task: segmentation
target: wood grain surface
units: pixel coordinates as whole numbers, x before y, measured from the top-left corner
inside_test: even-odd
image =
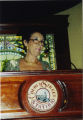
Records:
[[[72,118],[73,117],[77,117],[77,118],[82,116],[82,72],[80,71],[55,71],[50,72],[40,71],[34,72],[34,71],[32,72],[7,72],[1,73],[1,78],[0,76],[1,82],[0,80],[1,92],[1,100],[0,104],[1,118],[4,119],[9,119],[24,118],[22,119],[27,118],[41,118],[41,119],[45,117],[46,118],[50,119],[50,117],[57,117],[55,118],[64,117],[68,117]],[[26,81],[29,83],[34,83],[34,81],[38,81],[39,80],[47,80],[54,83],[58,80],[64,82],[67,88],[68,94],[68,102],[65,108],[60,111],[54,111],[43,114],[35,113],[29,112],[31,111],[26,111],[22,105],[21,102],[22,101],[20,97],[21,91],[21,89],[23,85]],[[81,119],[80,117],[79,120]],[[63,119],[65,120],[65,118]],[[72,120],[71,118],[70,120]]]

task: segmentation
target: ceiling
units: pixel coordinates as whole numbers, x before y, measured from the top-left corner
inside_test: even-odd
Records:
[[[55,14],[59,12],[70,8],[76,5],[81,2],[83,1],[81,0],[59,0],[51,1],[53,0],[45,1],[40,1],[42,0],[36,1],[6,1],[2,0],[4,1],[0,1],[0,23],[3,22],[20,22],[18,21],[22,22],[26,21],[30,18],[32,19],[45,16]]]

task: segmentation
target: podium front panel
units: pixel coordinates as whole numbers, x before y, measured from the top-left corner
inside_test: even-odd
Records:
[[[35,71],[31,72],[3,72],[2,71],[0,80],[1,79],[0,83],[1,89],[1,104],[0,102],[1,119],[5,119],[28,118],[52,118],[77,117],[75,118],[83,116],[82,115],[82,72],[80,71],[53,71],[49,72],[43,71],[38,71],[34,72]]]

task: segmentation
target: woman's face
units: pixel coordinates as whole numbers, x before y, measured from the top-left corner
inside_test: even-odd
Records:
[[[41,33],[37,32],[36,32],[31,35],[29,43],[27,45],[28,49],[27,52],[36,57],[39,55],[40,55],[41,50],[42,50],[44,39],[43,35]]]

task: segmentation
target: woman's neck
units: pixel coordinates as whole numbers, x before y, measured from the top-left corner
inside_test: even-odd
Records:
[[[38,62],[38,61],[37,57],[34,56],[30,54],[26,54],[25,58],[24,58],[27,63],[33,63],[37,64]]]

